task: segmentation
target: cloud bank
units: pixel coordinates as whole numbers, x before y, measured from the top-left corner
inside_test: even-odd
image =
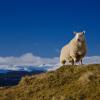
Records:
[[[89,57],[85,57],[83,60],[84,63],[87,64],[100,64],[100,56],[91,56]]]
[[[47,58],[45,58],[33,55],[32,53],[27,53],[19,57],[12,57],[14,56],[8,57],[0,57],[0,71],[1,69],[14,70],[33,70],[35,68],[39,69],[38,68],[49,70],[54,70],[58,68],[59,68],[59,57]],[[100,64],[100,56],[93,56],[89,57],[85,57],[83,61],[84,64]]]
[[[49,58],[45,58],[33,55],[32,53],[27,53],[19,57],[12,57],[14,56],[8,57],[0,57],[0,66],[3,65],[29,65],[38,66],[42,64],[50,64],[54,65],[59,63],[59,57]],[[83,61],[84,61],[85,64],[96,64],[100,63],[100,56],[93,56],[89,57],[85,57]]]
[[[30,65],[34,66],[38,66],[42,64],[55,64],[59,62],[59,58],[58,57],[50,58],[44,58],[37,56],[36,56],[31,53],[26,53],[28,54],[25,54],[19,57],[12,57],[14,56],[8,57],[0,57],[0,65],[19,65],[17,66],[22,65],[27,65],[32,66]]]

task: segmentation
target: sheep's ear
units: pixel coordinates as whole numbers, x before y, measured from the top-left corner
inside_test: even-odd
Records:
[[[85,32],[87,31],[83,31],[83,34],[87,33]]]
[[[76,33],[78,32],[73,32],[74,35],[78,34]]]

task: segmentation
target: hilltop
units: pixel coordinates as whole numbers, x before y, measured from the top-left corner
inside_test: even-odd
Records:
[[[0,100],[100,100],[100,66],[99,64],[95,64],[93,65],[84,65],[74,66],[68,65],[60,67],[58,70],[44,73],[42,74],[29,76],[23,77],[18,86],[10,87],[0,88]]]

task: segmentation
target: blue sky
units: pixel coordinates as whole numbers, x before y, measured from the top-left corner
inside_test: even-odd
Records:
[[[19,56],[21,55],[29,52],[34,54],[35,55],[43,57],[52,57],[59,56],[59,52],[63,45],[64,45],[69,42],[68,41],[72,39],[74,35],[71,33],[74,31],[81,31],[85,30],[86,32],[86,37],[88,45],[88,56],[93,56],[100,55],[100,0],[49,0],[21,0],[3,0],[1,1],[0,2],[0,56]]]

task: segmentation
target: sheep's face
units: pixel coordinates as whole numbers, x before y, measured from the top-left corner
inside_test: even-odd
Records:
[[[76,40],[80,42],[83,41],[84,41],[85,37],[84,34],[85,36],[85,32],[77,32],[79,33],[74,33],[75,35]]]

